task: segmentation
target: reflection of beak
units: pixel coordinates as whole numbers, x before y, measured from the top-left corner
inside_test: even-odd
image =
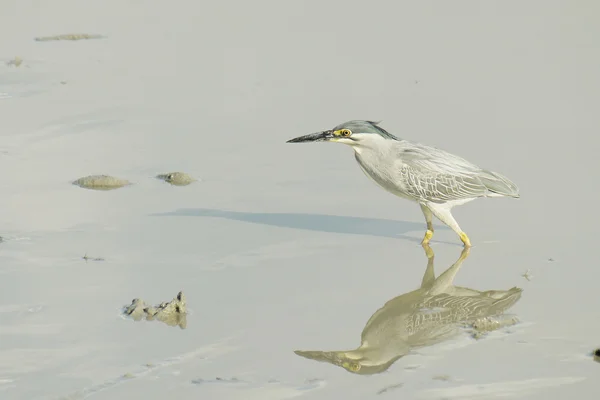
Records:
[[[300,356],[313,360],[317,361],[326,362],[336,365],[341,366],[343,359],[335,352],[313,351],[305,351],[297,350],[293,352]]]
[[[323,131],[294,138],[287,141],[286,143],[292,143],[313,142],[328,141],[334,137],[332,130]]]

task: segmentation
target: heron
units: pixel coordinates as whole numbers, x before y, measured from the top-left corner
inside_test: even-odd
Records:
[[[421,244],[428,245],[434,234],[432,220],[433,216],[452,229],[459,237],[465,247],[471,247],[470,238],[461,228],[451,213],[453,208],[481,197],[499,197],[520,198],[519,189],[516,184],[502,174],[478,166],[458,156],[438,148],[394,136],[379,125],[382,121],[352,120],[340,124],[330,129],[290,139],[285,143],[332,142],[346,144],[353,148],[356,160],[362,171],[378,185],[387,191],[399,197],[418,203],[425,218],[427,228]]]

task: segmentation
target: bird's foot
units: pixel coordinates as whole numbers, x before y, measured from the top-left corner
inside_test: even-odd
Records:
[[[466,233],[462,232],[459,235],[461,240],[463,243],[465,248],[467,248],[471,247],[471,243],[469,238]]]
[[[433,230],[428,229],[426,232],[424,237],[421,243],[421,245],[428,245],[434,233]]]

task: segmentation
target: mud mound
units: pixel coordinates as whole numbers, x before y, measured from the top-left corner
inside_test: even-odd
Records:
[[[187,325],[187,313],[185,296],[181,290],[176,297],[169,302],[164,302],[156,306],[149,305],[141,299],[137,298],[133,299],[131,305],[123,307],[123,313],[131,318],[135,321],[140,321],[144,319],[148,321],[157,320],[165,323],[170,326],[178,326],[182,329],[185,329]]]
[[[182,172],[169,172],[171,173],[160,174],[155,177],[158,179],[160,179],[173,185],[182,186],[186,186],[197,180],[187,174]]]
[[[122,179],[106,175],[91,175],[84,177],[80,178],[72,182],[73,185],[79,186],[83,188],[95,190],[111,190],[123,187],[132,184],[129,181]]]

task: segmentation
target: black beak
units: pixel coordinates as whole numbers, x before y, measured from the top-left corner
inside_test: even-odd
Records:
[[[287,141],[286,143],[293,143],[312,142],[316,142],[327,141],[333,137],[334,139],[333,130],[329,130],[306,135],[294,138]]]
[[[341,357],[335,352],[317,351],[309,351],[295,350],[294,353],[305,358],[310,359],[321,362],[327,362],[331,364],[341,366],[343,361]]]

